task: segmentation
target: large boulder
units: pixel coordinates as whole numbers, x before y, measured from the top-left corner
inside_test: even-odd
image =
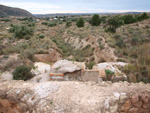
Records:
[[[50,49],[48,54],[35,54],[34,57],[37,62],[53,62],[57,61],[61,59],[61,57],[60,53],[59,53],[55,50],[54,49]]]
[[[65,60],[60,60],[58,61],[52,65],[51,69],[51,73],[71,73],[76,71],[83,70],[81,69],[85,70],[85,63],[83,62],[77,62]]]
[[[40,62],[36,62],[35,64],[34,62],[35,69],[32,69],[31,71],[35,76],[29,81],[34,82],[43,82],[51,80],[50,79],[50,68],[51,68],[49,64],[44,63]]]

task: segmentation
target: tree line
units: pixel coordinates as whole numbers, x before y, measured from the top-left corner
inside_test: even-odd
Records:
[[[132,15],[128,14],[130,15],[118,16],[120,15],[114,16],[104,16],[100,18],[101,17],[97,14],[94,14],[89,22],[92,26],[98,26],[102,23],[105,24],[105,29],[106,27],[105,31],[107,32],[110,32],[115,33],[117,28],[125,24],[129,24],[134,23],[140,21],[142,21],[146,19],[150,18],[150,16],[146,13],[144,13],[140,15]],[[77,20],[76,25],[79,27],[84,27],[84,23],[85,23],[83,18],[81,18]]]

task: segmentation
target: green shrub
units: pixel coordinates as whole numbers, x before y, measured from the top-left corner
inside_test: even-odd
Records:
[[[40,24],[44,25],[48,25],[48,23],[47,22],[43,22]]]
[[[116,46],[117,46],[121,48],[126,46],[123,39],[122,38],[118,40],[117,39]]]
[[[21,25],[15,25],[11,26],[11,28],[9,29],[9,33],[10,32],[15,34],[13,35],[19,39],[26,38],[24,39],[29,39],[31,35],[32,37],[33,33],[33,28],[27,27],[29,26]]]
[[[49,23],[48,26],[51,27],[58,25],[55,23]]]
[[[95,62],[91,62],[86,65],[89,69],[92,69],[95,64]]]
[[[139,40],[137,39],[139,38],[135,37],[131,39],[131,44],[137,44]]]
[[[9,19],[1,19],[1,21],[8,22],[12,21]]]
[[[143,13],[141,16],[137,16],[137,18],[139,21],[143,21],[144,20],[150,18],[150,17],[147,13]]]
[[[109,27],[105,29],[105,32],[109,32],[114,33],[116,32],[116,29],[114,28]]]
[[[99,48],[102,49],[104,49],[104,45],[100,44],[99,43]]]
[[[103,22],[105,25],[107,17],[105,16],[104,16],[100,18],[101,22]]]
[[[42,39],[46,36],[42,35],[41,35],[37,38]]]
[[[101,22],[100,18],[98,14],[94,14],[91,21],[90,22],[91,25],[94,26],[98,26],[102,23]]]
[[[84,27],[84,22],[83,18],[81,18],[77,21],[76,25],[79,27]]]
[[[126,65],[123,70],[124,72],[128,74],[137,72],[137,70],[135,66],[136,65],[128,64],[130,65]]]
[[[117,40],[121,38],[121,35],[114,35],[113,39],[114,38]]]
[[[111,80],[111,78],[115,73],[108,69],[105,70],[106,78],[107,80]]]
[[[25,81],[31,79],[33,75],[32,74],[30,71],[31,69],[28,67],[23,65],[21,66],[16,67],[16,68],[13,73],[13,79],[16,80],[24,80]]]
[[[71,21],[67,21],[66,23],[66,27],[70,27],[72,24],[72,22]]]
[[[134,15],[126,15],[121,18],[123,19],[125,24],[128,24],[133,23],[137,21],[137,19],[132,16]]]

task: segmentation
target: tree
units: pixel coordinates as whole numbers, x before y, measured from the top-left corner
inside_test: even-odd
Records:
[[[100,18],[98,14],[94,14],[96,15],[93,15],[91,22],[90,22],[92,26],[98,26],[102,23],[101,22]]]
[[[102,23],[106,23],[107,18],[108,17],[104,16],[100,18]]]
[[[108,32],[107,31],[114,33],[115,33],[117,28],[124,24],[123,20],[117,16],[110,18],[107,23],[107,24],[109,27],[104,31]]]
[[[16,67],[16,68],[12,74],[13,74],[13,79],[16,80],[24,80],[25,81],[30,79],[31,77],[32,79],[32,73],[29,71],[32,70],[28,67],[23,65],[21,66]]]
[[[133,23],[137,21],[137,19],[132,16],[134,15],[126,15],[121,18],[123,19],[125,24],[128,24]]]
[[[139,20],[141,21],[149,18],[149,15],[147,13],[143,13],[140,17]]]
[[[84,22],[83,18],[81,18],[77,21],[76,25],[79,27],[84,27]]]

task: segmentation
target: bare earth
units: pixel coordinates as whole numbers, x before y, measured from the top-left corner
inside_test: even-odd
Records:
[[[144,95],[148,95],[148,108],[143,109],[145,108],[142,107],[146,101],[142,100],[143,104],[138,108],[136,109],[148,110],[144,112],[138,112],[141,113],[150,113],[150,84],[145,84],[141,83],[137,84],[131,84],[126,82],[112,83],[114,84],[107,82],[100,83],[88,82],[74,82],[70,81],[64,82],[50,82],[38,83],[34,83],[19,81],[5,81],[0,83],[0,113],[2,112],[21,113],[27,112],[30,113],[121,113],[134,113],[132,109],[134,109],[134,102],[131,101],[137,100],[134,98],[141,96],[140,98]],[[145,96],[142,98],[146,98]],[[136,101],[140,101],[139,99]]]

